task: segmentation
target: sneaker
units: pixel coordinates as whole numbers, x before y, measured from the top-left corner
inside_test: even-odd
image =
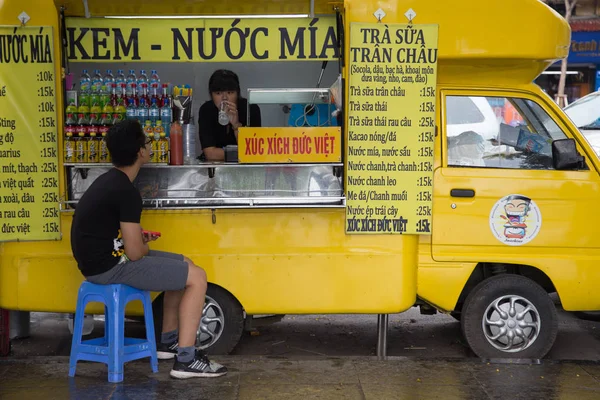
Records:
[[[161,360],[166,360],[173,359],[177,355],[178,349],[178,342],[177,340],[172,343],[168,344],[162,343],[157,344],[157,358]]]
[[[171,377],[179,379],[185,379],[197,377],[203,377],[207,378],[218,377],[225,375],[228,372],[226,367],[214,362],[210,361],[206,355],[197,349],[194,359],[187,363],[179,362],[175,356],[174,366],[170,372]]]

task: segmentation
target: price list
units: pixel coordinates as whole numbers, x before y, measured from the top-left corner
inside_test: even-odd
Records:
[[[60,238],[58,159],[57,145],[58,141],[56,103],[56,83],[53,33],[51,27],[0,27],[0,241],[25,240],[51,240]]]
[[[433,173],[436,99],[438,25],[432,25],[352,23],[350,29],[348,127],[346,233],[351,234],[431,234]]]

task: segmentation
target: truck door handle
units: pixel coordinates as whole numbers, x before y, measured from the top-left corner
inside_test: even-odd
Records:
[[[450,193],[451,197],[464,197],[462,198],[470,197],[474,197],[475,195],[475,191],[471,189],[451,189]]]

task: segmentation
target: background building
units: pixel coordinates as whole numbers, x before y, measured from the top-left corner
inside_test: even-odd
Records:
[[[568,58],[568,65],[565,92],[570,103],[600,88],[600,0],[578,0],[577,4],[570,22],[572,33],[570,52]],[[560,62],[557,62],[534,81],[541,87],[553,98],[557,92],[560,73]],[[564,0],[548,0],[548,4],[562,15],[566,14]]]

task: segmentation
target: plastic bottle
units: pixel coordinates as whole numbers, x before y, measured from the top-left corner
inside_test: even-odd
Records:
[[[94,75],[92,78],[91,82],[92,88],[91,86],[91,91],[99,91],[103,84],[103,78],[101,74],[99,69],[95,69],[97,70],[94,70]]]
[[[77,128],[77,138],[74,143],[75,145],[74,158],[76,163],[87,163],[87,155],[88,151],[87,146],[87,140],[86,136],[87,130],[87,124],[81,115],[80,117],[81,122]]]
[[[139,86],[144,83],[147,84],[148,82],[148,77],[145,70],[141,70],[136,82],[138,86]]]
[[[92,91],[91,93],[90,100],[90,114],[97,114],[95,115],[99,116],[102,110],[101,99],[101,92],[96,91]]]
[[[143,130],[147,137],[152,138],[154,135],[154,129],[150,120],[146,120],[144,126]]]
[[[91,89],[91,78],[89,74],[88,73],[87,69],[84,69],[81,74],[79,79],[80,91],[82,93],[89,92]]]
[[[150,105],[149,112],[149,118],[153,126],[155,126],[157,121],[160,119],[160,110],[158,107],[157,103],[157,99],[153,98],[152,97],[151,107]]]
[[[99,161],[99,142],[97,138],[98,133],[93,131],[89,133],[90,138],[88,140],[88,162],[91,163],[98,163]]]
[[[140,103],[138,107],[137,108],[137,114],[140,124],[145,124],[146,120],[148,120],[149,116],[149,109],[147,104],[140,99]]]
[[[169,163],[169,142],[166,136],[164,131],[159,133],[158,137],[159,137],[156,147],[156,159],[158,163]]]
[[[117,84],[117,88],[119,91],[120,95],[120,99],[124,105],[127,105],[128,103],[128,98],[126,92],[126,84],[124,83],[119,83],[121,84]]]
[[[134,102],[137,108],[139,105],[139,98],[137,92],[137,86],[135,83],[131,85],[131,94],[129,94],[129,98],[134,100]]]
[[[149,107],[150,103],[148,95],[148,87],[147,83],[142,83],[141,85],[137,85],[139,86],[138,91],[139,105],[144,104]]]
[[[112,113],[114,112],[114,108],[110,100],[110,96],[106,94],[103,97],[103,101],[104,105],[102,108],[102,113],[107,115],[112,118]]]
[[[133,98],[129,98],[127,107],[126,112],[126,119],[129,120],[136,120],[138,119],[138,115],[137,113],[138,111]]]
[[[71,163],[75,162],[74,152],[75,150],[75,142],[73,137],[74,133],[73,130],[67,130],[65,139],[64,144],[64,162],[67,163]]]
[[[99,131],[99,127],[101,123],[100,118],[101,113],[95,114],[91,113],[88,127],[87,131],[90,136],[93,132],[97,137],[97,135]]]
[[[83,114],[87,117],[88,116],[90,112],[89,101],[90,98],[88,94],[89,94],[89,92],[85,94],[88,95],[85,100],[86,101],[81,101],[79,106],[77,109],[77,113],[79,114]]]
[[[109,85],[116,83],[115,80],[115,78],[113,74],[111,69],[107,69],[107,72],[103,79],[103,83],[108,86]]]
[[[106,86],[110,88],[110,102],[113,107],[113,108],[117,106],[118,102],[118,97],[116,89],[116,84],[112,83],[112,84]]]
[[[78,127],[84,126],[86,127],[84,131],[84,133],[87,133],[87,127],[89,124],[89,114],[81,113],[79,113],[77,122],[78,128],[76,129],[81,129]]]
[[[106,139],[107,131],[101,131],[100,135],[99,148],[99,153],[98,162],[101,163],[107,163],[111,161],[110,155],[106,144]]]
[[[75,98],[74,100],[73,98],[69,100],[69,103],[67,107],[66,108],[66,114],[73,114],[77,113],[77,107],[75,104]]]
[[[74,153],[74,137],[76,130],[76,120],[74,114],[68,113],[65,122],[65,131],[64,154],[64,162],[71,163],[75,162]]]
[[[117,74],[115,77],[115,83],[119,86],[117,87],[121,87],[121,84],[126,84],[126,78],[122,69],[118,69],[120,70],[117,70]]]
[[[152,141],[151,145],[150,156],[150,162],[155,162],[154,157],[155,157],[154,148],[155,150],[154,135],[154,129],[150,120],[145,120],[145,124],[143,129],[146,136],[146,137]]]
[[[158,75],[156,70],[151,70],[150,83],[151,85],[156,84],[157,89],[160,85],[160,80],[159,75]]]
[[[101,124],[99,127],[99,136],[102,137],[102,142],[99,147],[99,163],[106,163],[110,162],[110,156],[108,152],[108,148],[107,148],[105,139],[109,129],[112,125],[112,119],[110,114],[102,114],[101,119]]]
[[[137,82],[137,78],[133,69],[130,69],[128,74],[126,78],[126,85],[127,95],[130,96],[132,95],[132,84],[136,84]]]
[[[118,99],[117,97],[117,104],[114,108],[113,117],[113,124],[115,124],[124,120],[125,120],[127,111],[126,106],[123,99],[119,97]]]
[[[163,97],[163,105],[160,110],[160,119],[162,122],[166,136],[169,137],[170,135],[170,129],[173,117],[172,108],[171,109],[170,99],[167,97]],[[167,89],[163,88],[163,93]]]
[[[170,165],[183,165],[183,133],[181,125],[178,120],[171,125],[170,140]]]
[[[110,104],[110,94],[108,90],[107,86],[103,85],[99,93],[100,97],[100,105],[103,109],[109,102]]]
[[[74,126],[76,125],[77,121],[77,120],[75,117],[75,113],[68,113],[66,118],[65,121],[65,128],[72,127],[73,127],[73,131],[71,132],[74,132]]]

